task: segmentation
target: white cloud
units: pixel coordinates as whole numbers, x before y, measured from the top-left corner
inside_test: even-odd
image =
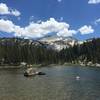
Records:
[[[93,30],[92,26],[88,25],[90,26],[85,25],[78,30],[82,35],[89,34],[94,32],[94,28]]]
[[[15,9],[11,9],[5,4],[4,3],[0,3],[0,15],[9,15],[20,16],[21,13],[17,10]]]
[[[44,22],[36,23],[33,22],[31,23],[27,26],[22,28],[22,27],[15,25],[12,21],[1,19],[0,22],[0,31],[11,33],[15,33],[15,36],[19,36],[20,38],[20,36],[28,38],[37,38],[42,37],[51,33],[57,33],[58,36],[67,37],[67,36],[71,36],[77,32],[74,30],[70,30],[69,27],[70,27],[69,24],[68,24],[64,22],[59,22],[54,19],[55,18],[50,18],[50,19]]]
[[[13,25],[12,21],[1,19],[0,22],[0,31],[6,32],[10,33],[14,31],[14,23]]]
[[[73,30],[72,30],[65,29],[57,33],[57,35],[63,37],[74,36],[72,35],[77,33],[77,31]]]
[[[25,31],[26,33],[25,34],[26,36],[31,38],[32,37],[42,37],[50,33],[57,33],[57,35],[62,36],[72,36],[73,35],[73,31],[71,30],[69,30],[69,24],[68,24],[64,22],[59,22],[54,19],[55,18],[50,18],[50,19],[44,22],[36,23],[29,23],[31,24],[25,27]]]
[[[14,9],[16,10],[11,10],[11,15],[18,16],[22,15],[21,14],[18,10]]]
[[[96,19],[98,20],[95,20],[94,24],[97,25],[99,22],[100,24],[100,18]]]
[[[2,3],[0,3],[0,14],[9,14],[10,13],[8,8],[6,4]]]
[[[25,37],[25,32],[24,28],[22,28],[19,26],[15,26],[14,28],[14,32],[15,34],[14,35],[18,37]]]
[[[24,28],[22,28],[19,26],[15,25],[12,21],[8,20],[0,19],[0,31],[3,32],[11,33],[11,34],[15,33],[15,36],[21,36],[24,31]]]
[[[37,23],[39,24],[43,21],[40,20],[38,20]]]
[[[88,3],[89,4],[96,4],[100,3],[100,0],[89,0]]]
[[[94,28],[93,30],[92,26],[88,25],[90,26],[85,25],[79,29],[77,30],[70,29],[70,25],[64,22],[59,22],[53,18],[48,19],[50,20],[44,21],[40,21],[39,23],[37,22],[38,23],[31,22],[28,26],[24,27],[19,26],[14,24],[12,21],[3,19],[0,19],[0,30],[1,32],[5,32],[13,34],[18,37],[31,38],[38,38],[43,37],[51,33],[55,33],[59,36],[64,37],[73,36],[73,35],[78,33],[79,32],[83,35],[92,33],[94,32]]]
[[[58,2],[62,2],[62,0],[57,0]]]

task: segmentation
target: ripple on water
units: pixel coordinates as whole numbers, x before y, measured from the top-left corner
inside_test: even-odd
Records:
[[[55,66],[57,67],[45,68],[44,68],[39,69],[46,73],[46,75],[42,76],[31,77],[27,78],[23,76],[23,71],[19,69],[9,70],[0,70],[0,100],[100,100],[100,69],[98,68],[92,68],[72,67],[66,67],[58,66],[60,67]],[[80,77],[78,81],[77,82],[76,77],[78,76]]]

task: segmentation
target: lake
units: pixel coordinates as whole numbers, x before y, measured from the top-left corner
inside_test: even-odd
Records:
[[[39,69],[42,71],[46,73],[46,75],[42,76],[28,77],[24,77],[23,72],[25,71],[21,69],[0,69],[0,100],[100,100],[100,68],[81,67],[69,66],[54,66],[52,67],[46,67]],[[75,78],[79,76],[80,77],[79,79]]]

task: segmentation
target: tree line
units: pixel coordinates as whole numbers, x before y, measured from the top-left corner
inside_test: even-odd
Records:
[[[94,64],[96,63],[100,63],[100,38],[95,38],[87,40],[81,44],[74,45],[74,46],[69,48],[63,49],[61,52],[60,50],[60,54],[63,56],[61,56],[63,60],[63,62],[67,62],[76,63],[82,62],[86,63],[91,62]]]
[[[72,47],[67,48],[60,51],[59,52],[52,49],[47,49],[45,45],[36,41],[31,41],[27,39],[13,38],[1,38],[0,41],[0,64],[18,65],[22,62],[26,62],[28,64],[56,64],[61,63],[59,64],[68,63],[78,63],[79,61],[84,62],[82,61],[87,62],[91,61],[93,63],[100,63],[100,38],[88,40],[82,44],[79,44],[75,45]]]

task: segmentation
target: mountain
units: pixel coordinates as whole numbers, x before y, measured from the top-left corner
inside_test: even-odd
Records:
[[[26,44],[30,45],[30,44],[34,46],[38,46],[47,47],[45,48],[54,50],[58,51],[62,51],[60,50],[67,48],[75,46],[74,45],[79,43],[80,42],[76,39],[72,37],[60,37],[56,35],[49,35],[51,36],[47,36],[36,40],[19,38],[2,38],[1,37],[0,42],[4,44],[5,43],[10,44],[8,45],[12,45],[17,41],[18,44],[19,42],[19,45],[26,45]]]
[[[84,42],[81,42],[76,39],[72,37],[60,37],[56,35],[50,35],[36,40],[30,39],[16,38],[0,38],[0,43],[5,44],[7,43],[9,45],[14,45],[15,42],[16,44],[16,40],[18,44],[21,45],[25,45],[28,44],[26,45],[40,46],[44,47],[48,49],[56,50],[57,51],[61,51],[61,50],[66,48],[73,47],[73,46],[78,44],[82,44]]]
[[[29,39],[17,38],[0,38],[0,44],[5,45],[12,46],[16,44],[20,46],[28,45],[37,46],[45,46],[43,43],[36,40]]]
[[[66,48],[72,47],[76,44],[78,44],[78,40],[72,37],[60,37],[56,35],[50,35],[52,36],[47,36],[38,40],[39,41],[44,44],[45,44],[47,48],[59,51]]]

